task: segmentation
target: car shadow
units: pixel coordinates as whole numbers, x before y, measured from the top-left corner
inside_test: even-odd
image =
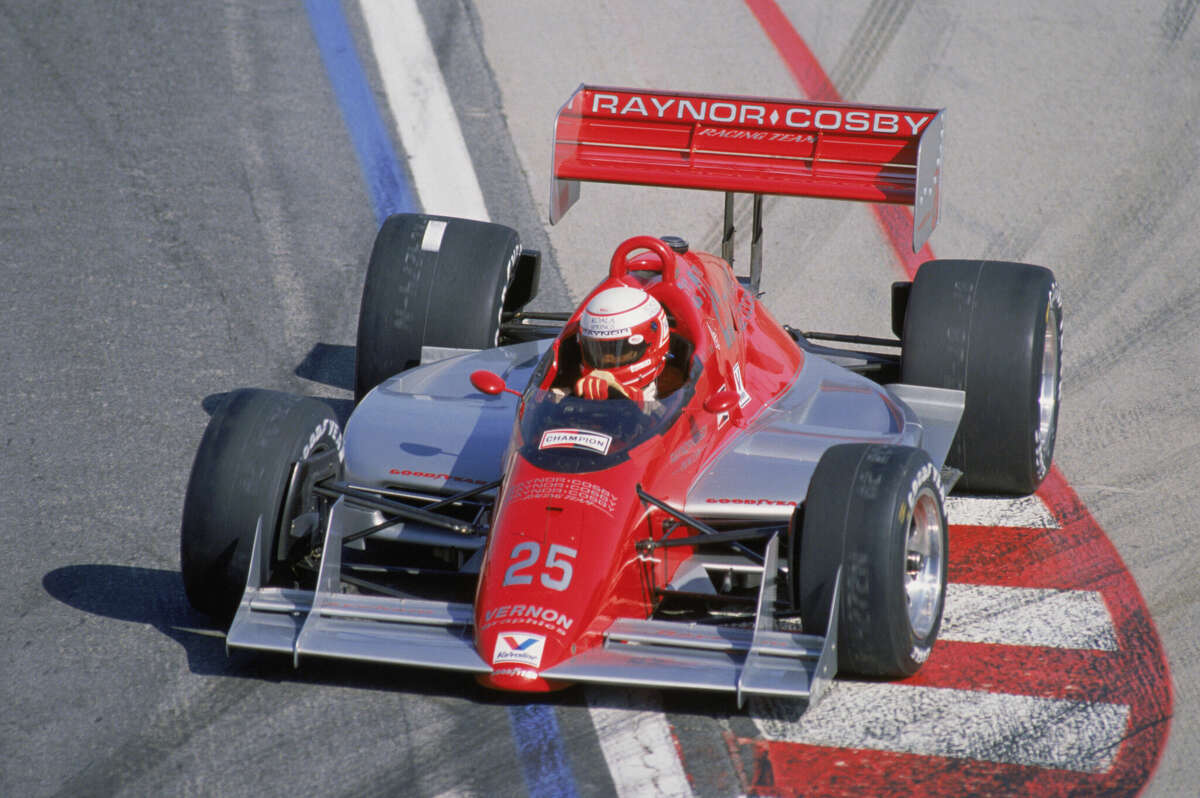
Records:
[[[294,371],[297,376],[332,387],[349,391],[354,391],[355,365],[355,347],[317,342]]]
[[[214,628],[208,619],[191,608],[186,599],[181,574],[175,571],[130,566],[99,564],[67,565],[44,574],[42,585],[49,595],[66,605],[85,613],[152,627],[179,643],[186,650],[190,671],[202,674],[224,674],[230,670],[222,632]]]
[[[303,379],[337,389],[353,392],[355,371],[355,347],[317,342],[310,350],[302,361],[292,372]],[[354,400],[320,396],[315,397],[328,404],[344,427],[354,407]],[[200,401],[203,409],[210,418],[230,392],[219,392],[208,395]]]
[[[297,670],[288,655],[226,650],[225,633],[206,616],[192,609],[186,598],[181,575],[176,571],[106,564],[89,564],[60,567],[43,575],[43,588],[56,600],[79,611],[121,621],[149,626],[178,643],[186,653],[189,671],[196,675],[214,676],[403,692],[434,697],[456,697],[484,704],[521,703],[520,696],[502,695],[481,686],[468,676],[451,672],[391,665],[307,658]]]

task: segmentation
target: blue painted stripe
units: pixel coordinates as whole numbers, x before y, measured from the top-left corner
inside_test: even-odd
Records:
[[[304,0],[315,38],[353,143],[378,223],[394,213],[419,211],[419,205],[395,151],[354,45],[340,3],[335,0]],[[529,795],[533,798],[575,798],[578,794],[553,707],[530,704],[509,708],[510,723]]]
[[[305,0],[305,5],[319,50],[354,146],[378,223],[394,213],[419,211],[420,207],[396,153],[358,55],[340,4],[337,0]]]
[[[529,704],[509,708],[510,720],[518,753],[529,795],[533,798],[574,798],[578,795],[553,708],[541,705]]]

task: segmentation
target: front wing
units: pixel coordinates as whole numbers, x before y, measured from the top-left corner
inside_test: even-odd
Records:
[[[734,693],[740,706],[747,695],[768,695],[817,702],[836,672],[837,613],[840,573],[835,589],[829,627],[824,637],[787,631],[775,617],[778,534],[768,542],[753,630],[704,624],[627,618],[615,620],[605,632],[604,643],[540,673],[544,678],[572,682],[692,689]],[[341,556],[343,531],[334,512],[329,523],[316,591],[294,590],[260,585],[261,520],[257,530],[247,586],[227,637],[227,647],[290,654],[298,667],[301,658],[311,656],[442,669],[478,674],[490,673],[492,668],[473,645],[474,612],[471,604],[341,592]]]

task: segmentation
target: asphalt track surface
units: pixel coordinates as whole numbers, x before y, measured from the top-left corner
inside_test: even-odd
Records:
[[[261,386],[325,397],[348,413],[355,317],[366,255],[389,191],[372,182],[354,135],[360,127],[323,56],[320,3],[0,3],[0,239],[4,396],[0,684],[0,795],[221,794],[610,795],[634,784],[702,795],[874,792],[1194,795],[1200,757],[1200,577],[1193,531],[1200,457],[1200,301],[1197,288],[1200,47],[1193,2],[1166,0],[1152,5],[849,3],[646,4],[613,0],[603,4],[421,3],[421,10],[491,217],[514,226],[549,259],[545,304],[559,308],[599,279],[614,244],[630,235],[675,233],[713,248],[719,203],[710,195],[585,185],[582,200],[556,229],[545,225],[551,116],[578,82],[795,97],[826,90],[848,100],[949,108],[941,225],[930,243],[937,256],[1012,259],[1049,265],[1059,276],[1068,313],[1056,475],[1033,506],[960,506],[952,553],[956,631],[907,691],[898,715],[872,729],[846,722],[897,701],[876,685],[849,683],[800,721],[769,705],[738,713],[722,699],[574,690],[541,702],[487,692],[454,676],[405,670],[226,656],[220,635],[186,605],[178,572],[178,518],[191,457],[217,396],[237,386]],[[782,199],[767,202],[765,299],[779,317],[804,328],[886,333],[888,284],[906,272],[884,227],[866,206]],[[371,98],[387,103],[360,7],[345,3],[346,44],[360,59]],[[981,718],[1022,720],[973,733]]]

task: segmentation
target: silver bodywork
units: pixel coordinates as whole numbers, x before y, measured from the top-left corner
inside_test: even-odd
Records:
[[[820,456],[830,445],[874,441],[924,448],[938,467],[942,466],[962,413],[965,394],[961,391],[897,384],[884,387],[810,352],[791,389],[753,420],[737,441],[704,467],[687,495],[683,511],[696,517],[786,520],[806,494],[808,482]],[[511,389],[522,390],[549,341],[538,341],[459,355],[398,375],[379,386],[358,406],[346,429],[346,465],[349,480],[358,484],[448,493],[500,479],[519,399],[510,393],[488,398],[471,387],[469,374],[478,369],[490,369],[504,378]]]

